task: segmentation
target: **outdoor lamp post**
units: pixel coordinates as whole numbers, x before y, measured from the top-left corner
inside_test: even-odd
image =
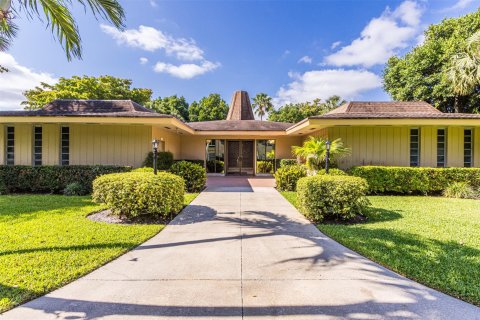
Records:
[[[329,172],[330,149],[331,143],[328,139],[326,142],[326,156],[325,169],[327,175]]]
[[[159,141],[157,139],[153,139],[155,140],[152,140],[153,154],[153,164],[154,174],[157,175],[157,165],[158,149]]]

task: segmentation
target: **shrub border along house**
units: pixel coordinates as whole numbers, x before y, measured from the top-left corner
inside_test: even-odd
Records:
[[[475,189],[480,188],[480,168],[439,168],[417,167],[399,167],[377,166],[359,166],[350,168],[349,173],[354,176],[361,177],[367,180],[369,187],[369,192],[376,194],[386,193],[415,194],[439,194],[443,191],[451,184],[455,182],[467,182]]]
[[[131,171],[131,167],[119,166],[106,166],[102,165],[94,166],[77,165],[61,166],[18,166],[2,165],[0,168],[0,185],[3,185],[4,193],[63,193],[66,187],[73,183],[79,183],[85,194],[90,193],[92,189],[92,183],[95,178],[102,175],[112,173],[127,172]]]

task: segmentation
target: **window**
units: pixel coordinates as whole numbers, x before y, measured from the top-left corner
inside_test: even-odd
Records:
[[[410,129],[410,166],[415,167],[419,166],[420,164],[420,130],[417,128],[414,128]]]
[[[42,165],[42,127],[40,126],[35,126],[34,129],[33,158],[33,163],[35,166]]]
[[[257,165],[257,173],[274,173],[275,169],[275,140],[257,140],[256,143]]]
[[[69,144],[70,138],[70,134],[69,127],[61,127],[61,148],[60,153],[61,151],[60,158],[61,162],[60,160],[61,165],[69,165],[70,161],[69,162],[70,156],[69,158],[70,152],[70,142]]]
[[[14,157],[15,137],[15,132],[14,127],[10,126],[9,126],[7,127],[6,128],[6,148],[5,153],[6,157],[5,164],[8,165],[14,165]]]
[[[206,167],[207,173],[224,173],[225,149],[225,140],[210,139],[212,140],[206,140]]]
[[[437,132],[437,167],[445,167],[446,163],[446,129],[438,129]]]
[[[472,167],[473,161],[473,130],[471,129],[465,129],[464,132],[464,167]]]

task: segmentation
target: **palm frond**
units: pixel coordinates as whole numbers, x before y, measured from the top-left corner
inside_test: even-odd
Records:
[[[0,51],[6,51],[9,47],[13,39],[14,38],[15,38],[17,34],[18,28],[8,17],[4,17],[4,18],[0,20]]]

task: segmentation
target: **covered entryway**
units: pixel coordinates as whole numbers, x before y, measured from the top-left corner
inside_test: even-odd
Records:
[[[233,175],[252,175],[255,173],[254,166],[254,140],[227,140],[227,159],[226,174]]]

